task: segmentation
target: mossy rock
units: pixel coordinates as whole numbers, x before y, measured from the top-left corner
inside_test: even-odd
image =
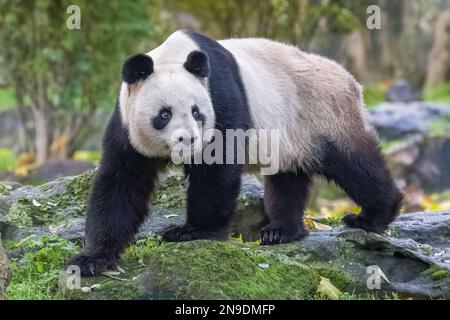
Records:
[[[124,274],[118,275],[114,278],[102,277],[90,279],[83,279],[82,287],[94,287],[90,292],[64,290],[65,279],[60,287],[63,297],[71,299],[310,299],[315,297],[320,277],[318,270],[293,261],[288,261],[270,253],[262,247],[254,247],[232,242],[204,241],[197,241],[185,243],[166,243],[162,244],[151,238],[128,249],[123,258],[123,268],[128,271]],[[95,288],[95,284],[100,284],[100,288]],[[329,271],[328,276],[334,274]]]

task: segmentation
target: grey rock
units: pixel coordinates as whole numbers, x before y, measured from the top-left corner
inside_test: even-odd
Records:
[[[44,183],[68,176],[74,176],[79,175],[87,171],[92,170],[96,167],[91,163],[83,161],[79,161],[68,159],[64,159],[62,160],[58,160],[52,161],[33,170],[27,175],[26,179],[22,180],[22,183],[27,184],[31,183],[34,184],[40,184]]]
[[[442,192],[450,188],[450,137],[440,136],[422,136],[418,135],[405,140],[387,149],[385,153],[388,164],[394,175],[399,180],[403,180],[405,184],[409,185],[429,193]]]
[[[381,137],[388,139],[396,139],[413,134],[423,134],[427,132],[430,122],[445,116],[450,116],[450,105],[424,102],[400,103],[395,103],[385,102],[369,112],[369,121],[375,126]]]
[[[386,93],[386,100],[390,102],[403,102],[407,103],[421,100],[421,92],[410,82],[408,80],[400,79],[393,83],[388,89]]]

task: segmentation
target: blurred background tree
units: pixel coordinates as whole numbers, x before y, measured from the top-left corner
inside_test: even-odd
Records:
[[[113,105],[118,87],[121,64],[125,57],[138,51],[141,45],[150,46],[155,38],[150,39],[154,25],[151,18],[154,8],[151,2],[142,0],[130,2],[98,1],[75,1],[81,8],[81,30],[69,30],[66,25],[66,21],[69,16],[65,11],[74,1],[32,0],[0,0],[0,35],[2,67],[3,76],[8,85],[14,88],[18,117],[20,125],[21,148],[35,154],[37,163],[42,164],[53,157],[66,157],[72,155],[89,133],[95,119],[94,115],[97,109]]]

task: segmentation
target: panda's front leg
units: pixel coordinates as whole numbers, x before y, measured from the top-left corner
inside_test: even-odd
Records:
[[[187,221],[185,225],[181,226],[172,226],[165,230],[163,234],[163,240],[176,242],[189,241],[200,239],[216,239],[221,240],[226,238],[228,234],[228,225],[236,206],[236,201],[239,194],[241,181],[242,166],[238,165],[201,165],[193,165],[185,167],[189,180],[187,207]]]
[[[144,221],[148,213],[149,195],[154,186],[158,171],[165,166],[160,160],[147,158],[136,152],[129,143],[127,134],[121,122],[117,107],[109,124],[103,140],[103,156],[99,167],[96,173],[90,196],[87,212],[86,223],[86,246],[84,250],[69,261],[66,266],[78,266],[82,276],[95,276],[116,265],[123,250],[132,242],[140,224]]]

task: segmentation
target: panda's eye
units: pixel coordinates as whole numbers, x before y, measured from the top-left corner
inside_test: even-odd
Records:
[[[195,119],[198,119],[200,117],[200,113],[198,109],[198,107],[194,106],[192,109],[192,114]]]
[[[170,110],[166,109],[162,109],[164,110],[161,110],[159,115],[162,119],[166,120],[170,119],[172,115]]]

